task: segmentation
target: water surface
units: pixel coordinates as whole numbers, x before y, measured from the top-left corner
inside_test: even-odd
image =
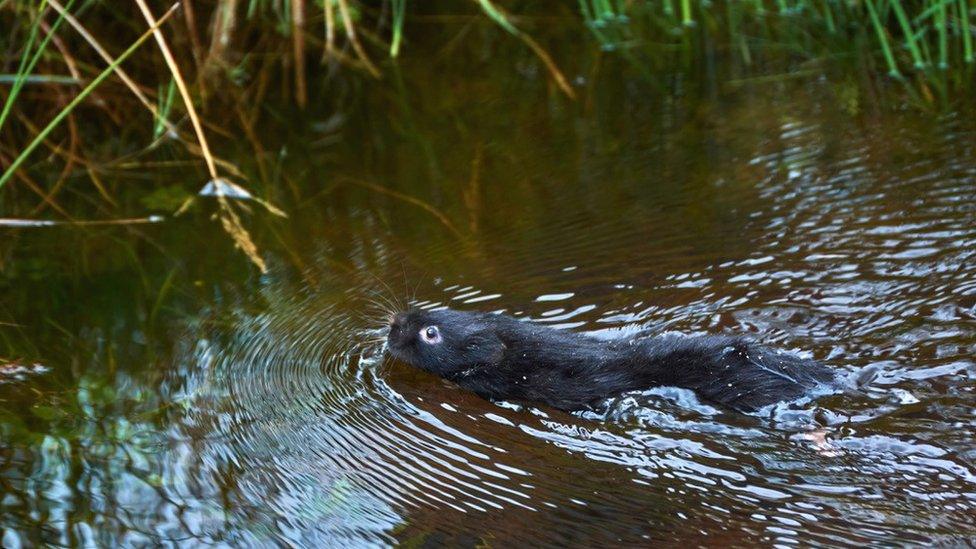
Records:
[[[282,191],[272,197],[290,213],[288,220],[250,218],[270,271],[260,276],[230,245],[204,209],[148,228],[7,230],[0,310],[4,362],[0,367],[0,523],[5,544],[178,544],[352,546],[404,543],[465,545],[653,543],[736,544],[973,543],[976,511],[976,134],[968,114],[844,110],[823,80],[722,87],[689,85],[681,74],[650,83],[621,69],[577,79],[583,98],[573,105],[554,95],[545,81],[512,70],[462,79],[407,57],[398,89],[371,92],[338,120],[323,112],[271,125],[267,135],[280,141]],[[512,403],[491,403],[382,355],[382,316],[392,305],[407,303],[509,313],[537,322],[612,338],[639,330],[741,334],[821,360],[844,375],[873,372],[864,390],[744,416],[713,407],[682,391],[662,389],[614,399],[598,412],[577,415]]]

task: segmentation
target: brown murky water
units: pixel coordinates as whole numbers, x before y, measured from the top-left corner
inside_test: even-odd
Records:
[[[577,80],[584,98],[575,106],[549,94],[544,79],[523,79],[517,68],[497,87],[497,74],[461,79],[406,60],[399,90],[372,93],[341,119],[313,116],[281,134],[284,220],[253,220],[271,272],[258,277],[204,213],[142,229],[11,231],[0,330],[9,360],[0,372],[0,523],[5,544],[158,544],[357,546],[395,543],[464,545],[653,543],[732,544],[972,543],[976,534],[976,139],[971,115],[887,111],[853,114],[838,107],[830,86],[819,80],[715,89],[671,76],[653,84],[613,70]],[[716,409],[681,391],[661,389],[614,399],[603,413],[578,415],[482,400],[440,380],[383,358],[372,316],[387,299],[516,314],[537,322],[605,335],[638,330],[748,334],[768,344],[811,355],[843,373],[875,372],[863,390],[747,417]],[[63,256],[80,249],[91,260],[48,264],[37,258]],[[368,188],[376,184],[424,202],[419,204]]]

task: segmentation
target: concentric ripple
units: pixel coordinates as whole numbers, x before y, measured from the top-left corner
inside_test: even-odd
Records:
[[[498,461],[500,451],[408,403],[376,375],[382,360],[375,349],[361,345],[370,338],[370,327],[334,303],[313,297],[292,303],[282,303],[272,312],[251,316],[235,316],[230,334],[217,331],[199,342],[187,358],[197,364],[197,375],[185,380],[180,399],[186,413],[174,438],[188,444],[178,455],[194,457],[193,467],[187,471],[185,462],[174,463],[167,484],[182,487],[180,499],[232,500],[237,508],[250,509],[246,502],[263,501],[260,517],[244,511],[239,523],[226,521],[223,513],[197,516],[202,540],[271,541],[302,543],[341,539],[389,542],[388,534],[403,509],[419,508],[482,512],[510,507],[532,510],[526,488],[503,486],[518,469]],[[213,478],[223,479],[219,492],[193,490],[213,484]]]

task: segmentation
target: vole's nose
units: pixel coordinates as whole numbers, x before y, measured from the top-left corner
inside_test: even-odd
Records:
[[[390,316],[390,328],[389,337],[396,337],[400,332],[405,322],[405,315],[402,313],[398,313]]]

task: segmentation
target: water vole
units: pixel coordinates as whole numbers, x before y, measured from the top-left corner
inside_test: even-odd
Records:
[[[677,335],[607,341],[582,334],[523,321],[501,314],[464,312],[447,309],[431,311],[413,309],[393,316],[387,340],[390,353],[396,358],[444,378],[489,399],[537,402],[568,411],[588,409],[611,395],[659,386],[675,386],[693,390],[701,399],[749,413],[769,404],[799,398],[815,388],[836,383],[832,370],[814,361],[775,351],[738,337],[716,336],[685,337]]]

